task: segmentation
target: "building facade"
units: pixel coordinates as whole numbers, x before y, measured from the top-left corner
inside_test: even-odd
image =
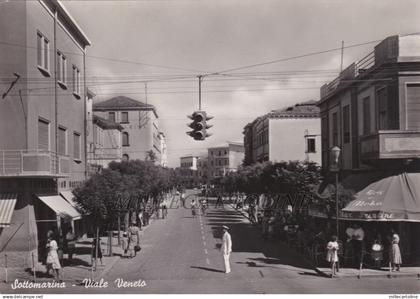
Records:
[[[0,222],[0,242],[1,254],[8,254],[9,265],[32,267],[32,261],[42,260],[40,253],[45,252],[46,231],[64,232],[64,227],[75,226],[75,219],[80,219],[80,215],[61,194],[79,185],[86,179],[86,118],[85,61],[86,49],[91,43],[60,1],[43,0],[39,1],[13,1],[2,3],[0,13],[0,35],[3,42],[0,46],[0,68],[2,72],[0,87],[4,91],[3,98],[0,102],[0,207],[2,218]]]
[[[167,167],[168,163],[167,148],[166,138],[163,132],[159,132],[160,148],[160,159],[159,157],[160,165],[163,167]]]
[[[244,158],[244,145],[241,143],[229,142],[225,145],[208,148],[208,176],[209,180],[222,177],[227,173],[233,171],[237,171],[238,167],[242,165]]]
[[[201,184],[209,184],[209,175],[208,160],[208,156],[206,155],[201,155],[203,156],[198,156],[197,161],[197,171],[198,179]]]
[[[339,160],[340,183],[347,189],[358,192],[366,188],[368,184],[402,173],[407,177],[420,172],[420,35],[411,35],[407,36],[391,36],[381,42],[365,57],[349,66],[334,80],[321,88],[321,99],[318,104],[321,110],[322,138],[322,162],[324,173],[328,176],[331,164],[331,149],[336,146],[341,149]],[[381,218],[381,222],[364,222],[365,229],[374,226],[377,231],[388,230],[392,227],[399,232],[401,240],[403,259],[420,248],[418,237],[420,225],[414,222],[407,222],[403,219]],[[418,193],[415,201],[420,211],[420,200]],[[388,190],[370,190],[382,194]],[[394,196],[393,200],[397,202],[402,199],[398,196]],[[404,206],[400,206],[397,210],[404,210]],[[412,181],[418,186],[420,182]]]
[[[94,103],[93,110],[95,115],[119,124],[123,127],[122,136],[122,140],[123,158],[127,160],[132,160],[136,159],[143,160],[150,160],[152,151],[156,163],[160,164],[162,156],[161,153],[161,132],[159,131],[158,116],[155,107],[124,96],[119,96],[98,103]]]
[[[185,156],[180,158],[180,166],[178,169],[181,180],[183,186],[189,188],[196,187],[198,184],[198,178],[197,165],[198,157],[196,156]]]
[[[310,101],[305,103],[297,104],[293,106],[278,110],[274,110],[267,114],[256,119],[244,127],[245,164],[249,165],[257,162],[270,161],[274,162],[294,160],[307,161],[311,161],[321,164],[321,126],[318,108],[315,101]]]

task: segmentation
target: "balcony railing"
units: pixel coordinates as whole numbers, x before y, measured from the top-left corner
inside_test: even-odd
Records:
[[[411,131],[389,130],[381,130],[374,134],[362,137],[360,144],[360,153],[362,160],[392,159],[405,159],[420,158],[420,131]]]
[[[67,177],[70,173],[70,161],[68,156],[59,155],[54,152],[42,150],[0,150],[0,177],[36,177],[40,176],[59,177]]]

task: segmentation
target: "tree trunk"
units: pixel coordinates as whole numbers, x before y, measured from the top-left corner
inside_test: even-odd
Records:
[[[117,237],[118,241],[118,245],[121,245],[120,231],[121,223],[120,214],[118,211],[118,233]]]

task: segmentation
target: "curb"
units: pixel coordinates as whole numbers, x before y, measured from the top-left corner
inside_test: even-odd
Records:
[[[353,278],[361,279],[362,278],[384,278],[386,277],[390,279],[393,278],[414,277],[418,277],[420,280],[420,273],[400,273],[398,274],[394,272],[391,273],[393,274],[389,274],[389,272],[385,272],[382,274],[371,274],[363,275],[363,271],[362,270],[362,275],[356,274],[340,276],[339,274],[336,278],[340,279]],[[322,276],[329,278],[331,278],[331,274],[326,272],[316,267],[315,271]]]

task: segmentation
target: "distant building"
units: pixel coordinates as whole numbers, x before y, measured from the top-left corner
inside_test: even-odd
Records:
[[[238,167],[242,165],[244,157],[244,146],[242,143],[228,142],[227,144],[219,146],[208,148],[208,176],[209,180],[223,176],[227,173],[233,171],[237,171]]]
[[[140,160],[150,160],[152,151],[157,164],[161,164],[161,137],[158,124],[158,115],[154,106],[140,102],[136,100],[123,96],[118,96],[102,102],[94,103],[93,108],[94,114],[119,124],[123,127],[122,136],[123,158],[129,160],[139,159]]]
[[[38,1],[11,1],[2,3],[0,11],[0,34],[2,42],[0,46],[0,67],[2,74],[0,81],[2,91],[6,91],[17,78],[16,83],[0,102],[0,250],[3,257],[7,254],[9,267],[20,267],[31,268],[34,262],[45,261],[45,246],[47,231],[52,230],[66,234],[69,227],[73,227],[77,235],[81,233],[77,220],[82,217],[65,196],[69,191],[78,186],[86,179],[87,166],[86,159],[86,117],[85,54],[90,42],[86,36],[60,1],[48,0]],[[0,265],[4,266],[4,259],[0,258]]]
[[[318,109],[314,100],[278,110],[274,110],[267,114],[257,118],[252,122],[246,125],[244,129],[245,164],[252,164],[257,162],[270,161],[274,162],[279,161],[287,161],[291,160],[312,161],[321,164],[321,123]]]
[[[167,151],[167,147],[166,140],[165,136],[163,132],[159,132],[160,148],[160,159],[159,157],[160,165],[163,167],[167,167],[168,162]]]
[[[88,150],[88,162],[91,167],[96,167],[104,168],[108,167],[109,163],[113,161],[117,162],[121,162],[123,157],[122,148],[122,133],[123,127],[120,125],[109,120],[100,117],[94,114],[93,119],[93,142],[90,144],[90,148]]]
[[[196,156],[185,156],[180,158],[180,166],[178,170],[180,172],[178,172],[181,178],[183,186],[188,187],[188,188],[195,187],[198,183],[197,165],[198,157]]]
[[[197,172],[198,180],[199,180],[201,184],[206,184],[210,183],[209,180],[209,173],[208,160],[208,156],[206,155],[202,155],[204,156],[198,156],[197,161]]]

